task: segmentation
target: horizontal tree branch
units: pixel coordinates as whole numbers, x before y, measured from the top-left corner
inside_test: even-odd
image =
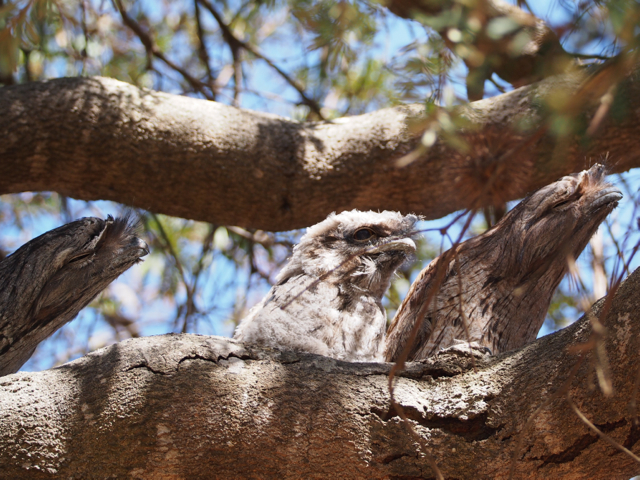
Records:
[[[640,471],[633,459],[610,444],[615,443],[639,454],[640,430],[628,402],[635,399],[634,382],[639,373],[640,303],[640,271],[636,271],[619,289],[604,320],[614,393],[609,399],[593,388],[594,369],[588,352],[583,360],[567,350],[590,339],[589,315],[597,315],[604,302],[598,302],[591,313],[572,326],[537,341],[520,350],[476,360],[476,374],[469,358],[443,353],[422,364],[410,364],[397,383],[394,394],[422,443],[420,447],[389,405],[387,377],[391,364],[352,364],[319,356],[246,347],[230,339],[184,334],[132,339],[103,349],[58,368],[38,373],[19,373],[0,378],[0,464],[5,478],[92,478],[96,477],[171,478],[208,478],[212,471],[220,478],[336,478],[433,478],[424,453],[428,448],[446,478],[507,478],[515,451],[517,457],[515,478],[612,478],[627,479]],[[574,411],[579,411],[592,425],[586,425]],[[593,425],[607,437],[602,439],[592,429]]]
[[[396,161],[414,150],[422,134],[409,129],[406,122],[423,114],[422,106],[395,107],[330,122],[300,123],[270,114],[249,111],[216,103],[142,89],[108,78],[68,78],[0,88],[0,193],[51,190],[81,200],[112,200],[161,213],[215,223],[280,231],[312,225],[331,212],[354,208],[421,213],[431,220],[460,209],[517,199],[567,173],[578,171],[609,152],[611,172],[621,172],[640,165],[640,87],[633,76],[616,90],[624,101],[614,120],[605,120],[592,138],[578,135],[560,138],[543,127],[545,105],[558,97],[556,86],[563,86],[562,99],[579,90],[580,82],[576,77],[555,78],[470,105],[462,111],[467,123],[460,136],[469,148],[462,151],[441,140],[411,164],[399,169]],[[591,119],[599,104],[599,95],[586,96],[582,118]]]

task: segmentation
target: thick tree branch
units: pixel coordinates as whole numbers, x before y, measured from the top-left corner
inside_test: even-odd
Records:
[[[158,477],[207,478],[213,470],[220,478],[296,478],[313,476],[350,478],[433,477],[426,459],[417,451],[414,437],[404,428],[389,404],[387,377],[392,364],[350,364],[319,356],[253,349],[224,338],[192,335],[168,335],[128,340],[48,372],[13,374],[0,379],[0,465],[6,478]],[[507,478],[517,444],[516,478],[606,478],[627,479],[640,470],[633,459],[610,444],[611,440],[638,455],[640,434],[628,405],[634,394],[634,380],[639,369],[640,307],[640,271],[636,271],[619,289],[604,322],[608,330],[607,351],[611,362],[614,393],[609,399],[593,388],[591,362],[567,351],[589,339],[589,315],[598,314],[603,302],[598,302],[592,312],[571,327],[541,339],[520,350],[478,360],[475,374],[469,358],[448,354],[429,359],[426,364],[410,364],[396,385],[395,396],[418,435],[429,448],[445,478]],[[526,429],[524,423],[542,405]],[[575,414],[577,409],[590,424]]]
[[[174,216],[273,231],[303,227],[318,222],[331,212],[354,208],[399,210],[437,218],[462,208],[501,203],[521,196],[566,174],[581,170],[609,152],[611,172],[621,172],[640,165],[640,85],[633,76],[618,86],[611,111],[592,138],[578,135],[559,138],[544,128],[544,109],[558,99],[565,100],[580,88],[580,82],[572,77],[555,78],[493,98],[473,103],[461,112],[469,125],[460,133],[469,149],[462,152],[440,140],[422,156],[404,168],[397,168],[397,160],[415,149],[421,135],[407,129],[407,121],[423,113],[421,106],[395,107],[331,122],[301,123],[268,114],[253,112],[216,103],[141,89],[107,78],[72,78],[5,87],[0,90],[0,193],[51,190],[79,199],[108,199]],[[598,108],[600,95],[586,94],[580,102],[587,122]]]

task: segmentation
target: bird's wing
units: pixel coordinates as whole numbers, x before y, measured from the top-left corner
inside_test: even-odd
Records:
[[[424,314],[420,320],[418,317],[424,301],[429,294],[429,288],[434,276],[435,270],[433,261],[430,265],[421,272],[412,285],[407,295],[398,310],[387,332],[387,336],[385,344],[385,360],[390,362],[396,361],[410,340],[412,330],[417,321],[422,321],[418,330],[409,354],[408,359],[412,358],[417,348],[429,338],[431,330],[431,323]]]
[[[328,355],[330,339],[334,336],[331,330],[339,326],[339,320],[331,317],[337,316],[337,310],[332,308],[331,301],[337,297],[337,289],[332,289],[323,282],[314,282],[314,279],[304,275],[297,275],[274,286],[261,303],[256,306],[237,328],[234,338],[245,342],[324,355]]]

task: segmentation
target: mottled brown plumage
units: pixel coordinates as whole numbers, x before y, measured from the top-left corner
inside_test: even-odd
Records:
[[[115,219],[83,218],[52,230],[30,241],[0,262],[0,376],[15,372],[28,360],[38,344],[69,321],[111,282],[149,252],[147,245],[136,236],[137,221],[128,216]]]
[[[535,339],[542,325],[554,291],[567,271],[567,257],[577,258],[601,223],[617,204],[623,195],[604,180],[604,167],[596,164],[591,169],[565,177],[537,191],[526,198],[502,219],[494,228],[451,249],[430,263],[416,279],[388,331],[385,347],[385,360],[395,362],[409,341],[412,328],[422,315],[422,323],[410,351],[408,360],[422,360],[460,341],[476,343],[496,353],[518,348]],[[463,317],[468,327],[468,337],[465,331]],[[431,295],[431,303],[424,304]]]

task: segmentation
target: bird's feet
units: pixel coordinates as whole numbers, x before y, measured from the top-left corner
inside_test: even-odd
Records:
[[[486,355],[492,355],[492,351],[487,347],[476,342],[469,342],[465,340],[454,339],[454,345],[441,349],[438,353],[438,355],[445,354],[455,354],[463,356],[472,356],[478,358],[482,358]]]

